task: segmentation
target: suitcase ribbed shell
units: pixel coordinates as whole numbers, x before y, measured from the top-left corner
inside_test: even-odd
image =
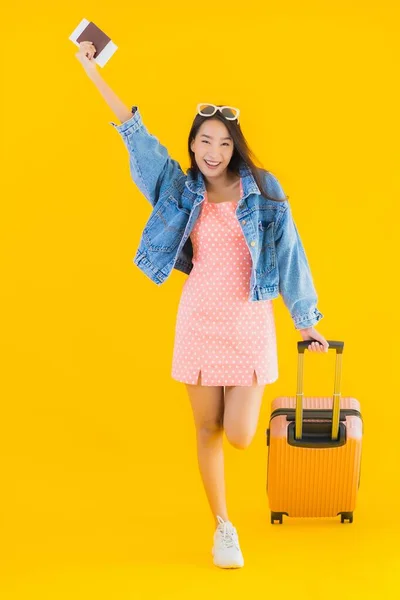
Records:
[[[361,418],[357,416],[346,416],[346,443],[342,446],[331,448],[306,448],[289,445],[287,441],[287,431],[289,423],[285,415],[272,417],[270,424],[267,483],[267,492],[271,511],[286,513],[291,517],[335,517],[341,512],[352,512],[355,508],[360,476],[363,427]],[[332,397],[303,397],[303,409],[332,409]],[[296,397],[279,397],[272,402],[272,412],[279,408],[296,408]],[[360,411],[360,404],[356,399],[349,397],[340,397],[340,409],[355,409]]]

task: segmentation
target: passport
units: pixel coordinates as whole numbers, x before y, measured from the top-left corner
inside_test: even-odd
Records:
[[[83,18],[81,21],[69,37],[70,40],[75,43],[75,45],[79,47],[80,42],[87,41],[92,42],[96,48],[96,52],[93,57],[95,61],[100,67],[104,67],[104,66],[112,56],[118,48],[107,34],[103,31],[93,22]]]

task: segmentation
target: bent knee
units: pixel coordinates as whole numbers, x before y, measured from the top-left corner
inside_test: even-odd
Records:
[[[221,434],[223,430],[223,426],[222,422],[216,421],[207,421],[209,422],[204,422],[197,428],[197,432],[198,436],[202,439],[208,439]]]
[[[254,436],[247,434],[230,434],[229,432],[225,431],[228,441],[234,448],[243,450],[249,447],[252,441]]]

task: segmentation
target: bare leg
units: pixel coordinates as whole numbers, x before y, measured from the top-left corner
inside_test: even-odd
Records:
[[[227,386],[225,390],[225,396],[224,400],[225,406],[223,423],[227,439],[232,446],[238,449],[244,449],[248,447],[256,433],[265,385],[258,385],[255,372],[253,372],[253,386]]]
[[[201,371],[197,384],[186,384],[192,408],[196,428],[197,444],[198,465],[209,504],[217,527],[218,523],[216,516],[218,515],[225,520],[229,520],[226,503],[224,469],[223,438],[224,386],[201,386]]]

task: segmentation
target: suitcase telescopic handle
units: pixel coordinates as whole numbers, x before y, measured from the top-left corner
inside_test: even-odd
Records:
[[[329,348],[336,351],[335,376],[332,417],[332,431],[331,435],[333,441],[338,439],[340,423],[340,388],[342,368],[342,357],[344,346],[344,341],[328,340]],[[307,349],[312,340],[306,340],[297,342],[298,354],[298,365],[297,384],[296,405],[295,428],[295,438],[299,440],[302,438],[303,424],[303,384],[304,350]]]
[[[329,345],[329,350],[333,349],[337,351],[337,353],[343,353],[344,343],[343,341],[327,340],[327,341]],[[308,348],[309,344],[317,340],[307,340],[305,341],[301,341],[297,342],[298,350],[298,352],[300,352],[304,353],[304,350]]]

